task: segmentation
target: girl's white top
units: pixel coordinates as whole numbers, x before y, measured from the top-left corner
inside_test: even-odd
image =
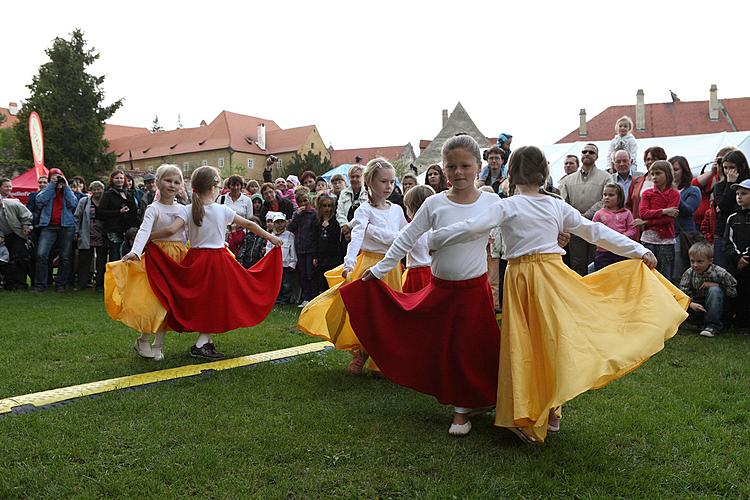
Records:
[[[428,197],[417,212],[414,218],[393,243],[383,259],[371,269],[372,274],[380,279],[392,268],[415,246],[419,238],[430,230],[437,230],[483,213],[499,199],[496,194],[480,191],[479,199],[470,204],[460,204],[450,201],[444,192]],[[482,237],[477,237],[458,244],[435,249],[431,257],[431,269],[434,276],[443,280],[458,281],[478,277],[487,272],[486,246],[488,241],[489,228]]]
[[[352,270],[356,262],[356,258],[360,250],[384,254],[396,238],[401,228],[408,224],[400,206],[387,202],[387,208],[380,209],[372,206],[367,201],[358,207],[351,222],[351,240],[348,246],[344,264],[345,269]]]
[[[210,249],[221,248],[225,247],[226,231],[227,226],[231,224],[237,214],[228,206],[215,203],[204,205],[205,212],[201,226],[195,225],[192,215],[192,204],[185,206],[181,217],[186,221],[188,237],[191,248],[205,248]]]
[[[171,205],[167,205],[155,201],[146,208],[143,219],[133,243],[132,252],[138,255],[142,254],[152,232],[156,230],[162,229],[172,224],[176,218],[182,218],[183,206],[177,203]],[[185,237],[184,230],[181,230],[168,237],[160,239],[163,241],[185,241]]]
[[[429,252],[428,243],[428,238],[430,234],[430,230],[420,236],[412,249],[408,253],[406,257],[407,268],[413,268],[430,266],[432,259]]]
[[[477,240],[484,243],[492,227],[499,225],[501,229],[506,252],[504,256],[508,260],[531,254],[548,253],[564,254],[565,252],[557,243],[558,233],[568,232],[580,237],[589,242],[619,255],[631,258],[639,258],[649,251],[642,245],[598,222],[593,222],[585,218],[575,209],[561,200],[547,195],[516,195],[497,201],[477,216],[435,231],[429,241],[429,248],[443,250],[447,246],[459,246],[468,241]]]

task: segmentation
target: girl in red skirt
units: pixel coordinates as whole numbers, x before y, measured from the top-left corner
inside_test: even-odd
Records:
[[[423,234],[417,241],[415,245],[406,257],[407,265],[407,269],[402,287],[403,293],[410,293],[419,291],[430,283],[432,275],[430,270],[431,258],[427,244],[429,232]],[[410,189],[404,197],[404,203],[410,220],[414,218],[419,209],[428,197],[435,194],[433,188],[427,185],[419,185]]]
[[[154,244],[146,246],[146,264],[149,281],[154,293],[167,310],[167,320],[171,328],[179,332],[192,331],[201,332],[196,343],[190,350],[191,356],[213,359],[224,357],[214,347],[210,334],[220,333],[239,328],[253,326],[263,321],[271,310],[280,288],[282,271],[279,238],[265,231],[257,224],[238,215],[228,206],[215,203],[221,187],[221,177],[214,167],[204,166],[195,170],[190,178],[194,195],[192,201],[171,225],[159,231],[152,232],[151,239],[162,238],[187,226],[190,249],[181,263],[176,263]],[[225,247],[226,227],[234,223],[269,241],[276,247],[252,267],[248,269],[243,268]]]
[[[481,153],[476,141],[468,135],[459,135],[447,140],[442,149],[443,166],[453,187],[426,199],[412,221],[400,234],[381,261],[367,271],[363,279],[341,288],[341,295],[350,314],[351,323],[362,343],[386,376],[396,383],[436,397],[441,403],[455,405],[453,420],[449,430],[450,435],[467,435],[472,427],[468,417],[495,405],[500,337],[487,277],[486,238],[434,250],[431,261],[432,276],[429,285],[414,293],[404,294],[389,289],[380,279],[368,282],[374,277],[381,278],[412,250],[423,234],[482,213],[498,199],[496,195],[479,191],[474,183],[481,164]]]

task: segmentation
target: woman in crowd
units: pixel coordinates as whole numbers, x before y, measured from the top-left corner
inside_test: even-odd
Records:
[[[669,159],[673,169],[673,186],[680,192],[680,202],[675,221],[675,255],[672,275],[673,281],[678,284],[682,275],[689,265],[688,251],[690,245],[681,246],[681,239],[688,243],[694,243],[693,238],[698,229],[695,223],[694,214],[701,202],[701,194],[700,189],[692,184],[693,177],[687,159],[683,156],[676,156]]]
[[[667,160],[667,155],[663,148],[658,146],[654,146],[647,149],[644,154],[644,161],[646,169],[646,174],[632,181],[628,190],[625,207],[631,211],[634,219],[641,219],[639,209],[642,195],[645,191],[654,187],[654,185],[649,175],[651,165],[658,160]]]
[[[409,190],[419,184],[416,175],[411,172],[407,172],[402,178],[402,183],[403,195],[405,196]]]
[[[103,223],[98,213],[104,191],[104,185],[99,181],[93,181],[89,186],[92,195],[83,198],[79,201],[75,212],[76,228],[79,256],[77,268],[77,289],[82,290],[90,286],[91,282],[91,261],[96,258],[95,273],[95,288],[98,292],[103,289],[105,267],[107,262],[107,243],[103,227]]]
[[[734,150],[725,155],[721,161],[720,174],[721,180],[714,185],[714,195],[716,211],[716,225],[714,233],[714,263],[720,267],[726,268],[726,260],[723,236],[727,218],[739,209],[736,198],[736,189],[733,185],[750,178],[750,168],[744,154],[739,150]]]
[[[426,185],[432,187],[435,192],[439,193],[448,189],[448,181],[441,167],[437,163],[429,166],[426,172],[425,181]]]
[[[98,217],[102,220],[108,248],[109,261],[121,260],[121,246],[124,240],[124,234],[130,227],[138,227],[140,223],[138,217],[138,208],[134,193],[126,189],[126,176],[121,170],[115,170],[110,175],[108,188],[103,194],[97,213]]]
[[[261,187],[260,193],[264,200],[261,209],[260,219],[262,224],[266,220],[266,216],[269,211],[280,212],[284,214],[289,221],[293,216],[294,208],[291,202],[277,193],[274,185],[270,183],[264,183]]]

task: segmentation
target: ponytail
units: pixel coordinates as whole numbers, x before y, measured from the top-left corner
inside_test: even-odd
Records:
[[[202,199],[198,196],[194,196],[192,202],[192,216],[194,224],[199,227],[202,226],[202,222],[205,214],[205,211]]]

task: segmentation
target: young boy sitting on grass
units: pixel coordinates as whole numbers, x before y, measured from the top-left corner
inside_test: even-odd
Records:
[[[724,315],[724,303],[726,298],[731,298],[737,295],[737,281],[729,272],[713,263],[713,247],[705,242],[698,242],[691,246],[689,250],[690,268],[685,271],[680,282],[680,289],[692,299],[688,311],[692,319],[700,320],[702,315],[703,328],[699,335],[706,337],[714,337],[722,328],[722,319]]]

